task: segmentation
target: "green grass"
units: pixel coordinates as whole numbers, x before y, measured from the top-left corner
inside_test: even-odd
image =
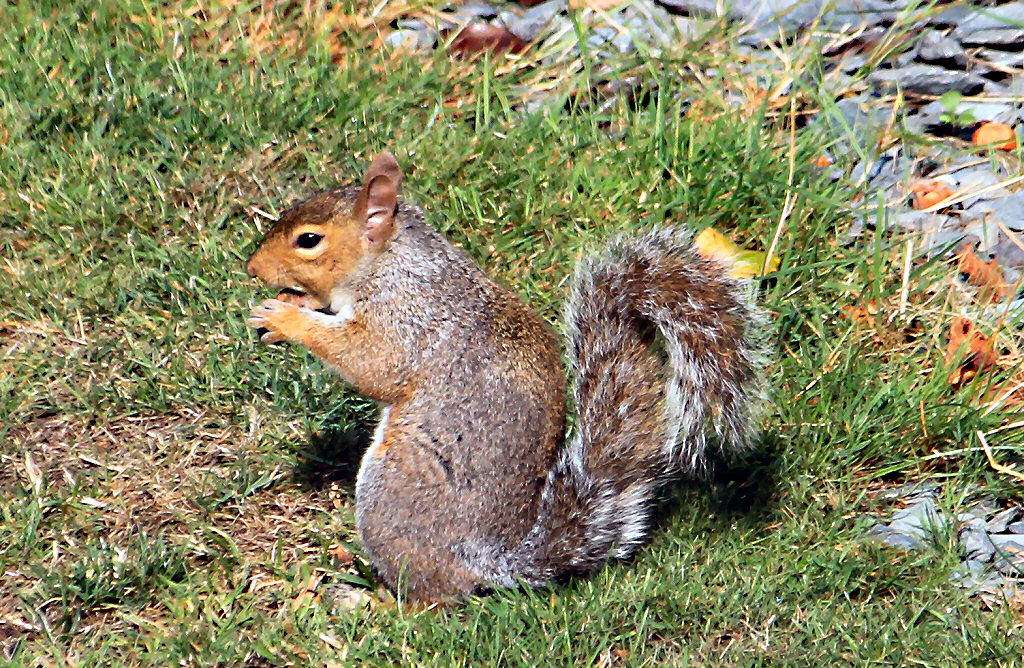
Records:
[[[1010,417],[948,387],[942,367],[952,271],[940,262],[914,265],[907,314],[897,315],[903,248],[882,231],[853,248],[836,241],[849,223],[842,193],[808,165],[832,139],[812,132],[788,133],[788,97],[760,100],[733,77],[740,60],[722,26],[708,25],[707,39],[662,57],[594,64],[566,73],[563,66],[512,67],[504,58],[467,63],[434,56],[392,55],[371,47],[376,34],[361,6],[286,12],[286,5],[230,4],[185,16],[189,4],[125,3],[21,3],[0,8],[7,37],[0,50],[0,302],[0,656],[16,665],[240,665],[394,663],[450,665],[831,663],[968,664],[1018,660],[1024,648],[1018,608],[988,609],[947,582],[958,560],[954,536],[926,554],[905,554],[861,541],[862,514],[890,510],[871,493],[889,485],[931,476],[947,482],[940,504],[949,511],[987,493],[1019,502],[1020,490],[988,467],[974,434],[982,429],[1006,462],[1021,461],[1021,430],[998,430]],[[393,150],[405,170],[405,194],[426,208],[431,221],[492,274],[518,291],[554,323],[575,257],[610,233],[664,223],[717,227],[748,248],[766,249],[782,219],[781,269],[763,284],[763,301],[773,316],[772,402],[760,451],[744,464],[720,465],[710,477],[673,488],[659,509],[651,543],[635,560],[551,590],[499,593],[448,611],[413,613],[379,598],[358,550],[353,564],[337,556],[345,545],[355,550],[353,471],[374,412],[301,349],[257,345],[244,323],[250,306],[267,293],[242,268],[274,212],[317,189],[357,178],[375,151]],[[603,65],[656,82],[644,105],[620,102],[600,111],[572,93]],[[810,50],[796,44],[793,60],[807,65],[792,88],[802,105],[825,105]],[[531,117],[514,109],[525,87],[554,84],[555,104]],[[371,604],[353,611],[329,604],[333,587],[371,587]],[[851,325],[839,312],[872,298],[884,307],[868,326]],[[788,76],[777,62],[759,70],[773,87]],[[738,111],[722,102],[731,93],[748,100]]]

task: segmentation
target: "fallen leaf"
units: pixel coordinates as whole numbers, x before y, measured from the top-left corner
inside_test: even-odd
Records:
[[[993,145],[994,148],[1007,151],[1014,149],[1017,145],[1016,136],[1013,128],[1007,124],[996,122],[982,122],[975,130],[972,137],[973,143],[978,146],[988,146]]]
[[[329,552],[336,566],[344,566],[352,564],[354,560],[352,552],[342,545],[335,545],[330,548]]]
[[[37,496],[41,493],[43,486],[43,477],[41,471],[32,458],[30,453],[26,451],[24,460],[26,473],[31,485],[32,491]]]
[[[911,189],[913,193],[913,207],[919,210],[926,209],[935,205],[953,196],[954,192],[944,183],[937,181],[925,181],[912,185]]]
[[[846,305],[841,307],[840,311],[843,316],[854,322],[869,322],[872,315],[876,315],[879,311],[875,300],[870,300],[863,306],[856,306]]]
[[[503,53],[507,51],[517,54],[526,48],[527,44],[516,35],[505,29],[495,25],[484,23],[475,23],[466,26],[455,36],[448,48],[450,53],[467,56],[489,51],[493,53]]]
[[[986,262],[977,257],[971,244],[965,244],[956,255],[957,265],[958,270],[967,276],[969,282],[979,287],[977,298],[980,302],[997,301],[1009,294],[1009,289],[1003,279],[1003,273],[995,259]]]
[[[765,252],[745,250],[733,243],[715,229],[708,227],[698,234],[693,243],[694,249],[703,257],[725,263],[729,268],[729,275],[736,278],[750,278],[760,275],[767,256]],[[774,271],[778,269],[780,264],[779,258],[773,257],[768,271]]]
[[[829,166],[833,164],[832,160],[829,156],[825,155],[819,155],[814,161],[814,166],[820,168],[824,168]]]
[[[947,366],[951,365],[959,359],[957,366],[949,375],[948,382],[953,386],[958,387],[970,381],[978,372],[994,364],[995,356],[993,344],[990,338],[985,336],[978,331],[975,325],[962,316],[957,316],[951,324],[945,359]]]

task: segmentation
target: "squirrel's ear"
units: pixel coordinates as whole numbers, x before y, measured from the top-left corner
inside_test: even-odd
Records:
[[[383,152],[375,158],[368,169],[364,178],[364,186],[356,204],[354,213],[363,226],[363,234],[367,248],[379,252],[394,233],[395,222],[394,218],[401,181],[401,172],[397,162],[390,152]]]

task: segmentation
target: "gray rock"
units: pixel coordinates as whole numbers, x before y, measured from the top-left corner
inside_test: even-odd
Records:
[[[397,28],[404,30],[411,30],[421,34],[419,44],[429,48],[436,42],[439,30],[450,26],[440,25],[436,23],[429,24],[423,20],[415,19],[405,19],[397,21]]]
[[[938,496],[942,489],[940,484],[933,481],[925,481],[904,484],[899,486],[888,489],[879,494],[878,498],[884,500],[908,499],[925,496],[935,498]]]
[[[949,174],[955,179],[954,184],[956,190],[966,192],[977,192],[999,183],[1001,179],[988,166],[976,166],[954,171]],[[989,190],[979,195],[969,197],[961,202],[963,207],[969,208],[983,199],[997,197],[1002,194],[1006,194],[1005,190],[998,188],[993,190]]]
[[[998,242],[990,251],[997,260],[1001,267],[1018,269],[1024,267],[1024,249],[1011,239],[1007,238]],[[1024,533],[1024,522],[1015,522],[1008,527],[1021,526],[1021,531],[1014,531],[1011,527],[1009,530],[1014,533]],[[1024,235],[1020,235],[1017,241],[1024,244]],[[1008,281],[1012,284],[1016,281]]]
[[[460,24],[468,23],[475,19],[491,19],[498,16],[499,12],[495,7],[488,3],[481,0],[463,0],[449,6],[453,11],[444,13]]]
[[[929,540],[938,532],[945,530],[950,524],[949,518],[939,512],[936,507],[934,500],[926,497],[902,510],[894,513],[893,518],[889,525],[890,530],[922,541]]]
[[[1020,1],[996,7],[986,7],[978,8],[962,20],[952,32],[950,36],[967,46],[987,46],[991,45],[1010,46],[1024,43],[1024,3]]]
[[[1018,521],[1012,523],[1007,526],[1007,530],[1011,533],[1020,535],[1024,534],[1024,521]]]
[[[964,235],[968,239],[979,244],[978,253],[990,253],[997,246],[1001,239],[1001,234],[998,227],[994,221],[990,220],[988,215],[964,211],[960,217]]]
[[[951,256],[961,244],[964,238],[964,232],[956,230],[945,229],[943,230],[935,230],[925,231],[916,247],[918,251],[930,257],[940,253]],[[951,217],[945,216],[947,221],[952,221]]]
[[[994,227],[998,227],[996,221],[1000,222],[1008,228],[1016,232],[1024,231],[1024,192],[1018,192],[1005,196],[979,200],[969,207],[970,213],[983,214]]]
[[[1020,577],[1024,576],[1024,554],[1011,555],[1007,558],[1002,557],[996,560],[993,565],[996,570],[1004,575],[1015,577]]]
[[[921,211],[910,209],[906,209],[894,216],[892,220],[893,224],[907,231],[925,232],[926,231],[939,229],[949,222],[950,218],[946,215],[935,213],[926,213]]]
[[[718,16],[719,3],[715,0],[656,0],[658,4],[665,7],[671,11],[686,16],[698,16],[711,17]]]
[[[993,580],[989,565],[973,560],[967,560],[959,567],[953,570],[950,575],[950,580],[954,583],[963,588],[974,589],[978,588],[983,582]]]
[[[1024,552],[1024,536],[1017,534],[990,534],[989,537],[995,547],[1001,551],[1012,552],[1017,553]]]
[[[1008,27],[1015,27],[1024,26],[1024,1],[1019,0],[1011,3],[1007,3],[997,7],[973,7],[971,12],[963,18],[950,35],[954,38],[959,39],[980,30],[996,29]]]
[[[967,529],[966,531],[962,531],[960,537],[961,548],[968,559],[978,562],[987,562],[991,560],[995,553],[996,548],[985,531],[980,529]]]
[[[940,95],[954,89],[965,95],[975,95],[981,92],[989,82],[982,77],[968,72],[954,71],[931,65],[916,64],[897,69],[879,69],[869,75],[868,80],[886,90],[899,89],[908,92],[925,95]]]
[[[1011,124],[1017,119],[1018,111],[1011,104],[1005,103],[992,103],[968,101],[962,101],[957,108],[957,113],[970,113],[973,117],[975,121],[996,121]]]
[[[383,43],[387,48],[396,49],[407,49],[411,50],[431,48],[434,44],[434,38],[423,32],[413,30],[399,29],[384,36]]]
[[[965,528],[985,530],[987,524],[984,517],[980,517],[971,513],[958,513],[956,516],[957,521]]]
[[[1019,508],[1011,507],[998,513],[988,520],[986,527],[987,531],[994,533],[1002,533],[1006,531],[1008,524],[1016,519],[1019,513]]]
[[[1024,44],[1024,28],[997,28],[999,29],[980,30],[972,33],[961,38],[962,43],[968,46],[992,46],[1015,47]]]
[[[911,536],[889,527],[884,524],[877,524],[869,528],[865,533],[865,537],[871,540],[879,541],[888,546],[909,550],[918,550],[926,548],[926,543],[917,537]]]
[[[499,16],[500,21],[507,29],[525,42],[532,42],[543,34],[547,28],[549,30],[560,24],[554,20],[559,17],[567,5],[566,0],[550,0],[530,8],[520,15],[510,11],[502,12]]]
[[[934,30],[926,30],[917,43],[916,54],[916,59],[925,63],[946,66],[952,64],[961,69],[965,68],[968,62],[968,58],[966,52],[959,42],[949,38]]]
[[[963,24],[966,19],[974,13],[975,8],[966,3],[957,2],[946,5],[943,9],[931,18],[931,25],[939,27],[955,27]]]

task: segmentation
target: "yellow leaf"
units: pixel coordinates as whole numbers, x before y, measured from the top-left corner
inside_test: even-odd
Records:
[[[693,243],[694,248],[698,253],[706,258],[721,262],[729,268],[729,275],[736,278],[751,278],[761,274],[766,258],[766,252],[745,250],[733,243],[715,229],[708,227],[698,234]],[[779,258],[773,257],[768,271],[776,271],[780,265]]]

